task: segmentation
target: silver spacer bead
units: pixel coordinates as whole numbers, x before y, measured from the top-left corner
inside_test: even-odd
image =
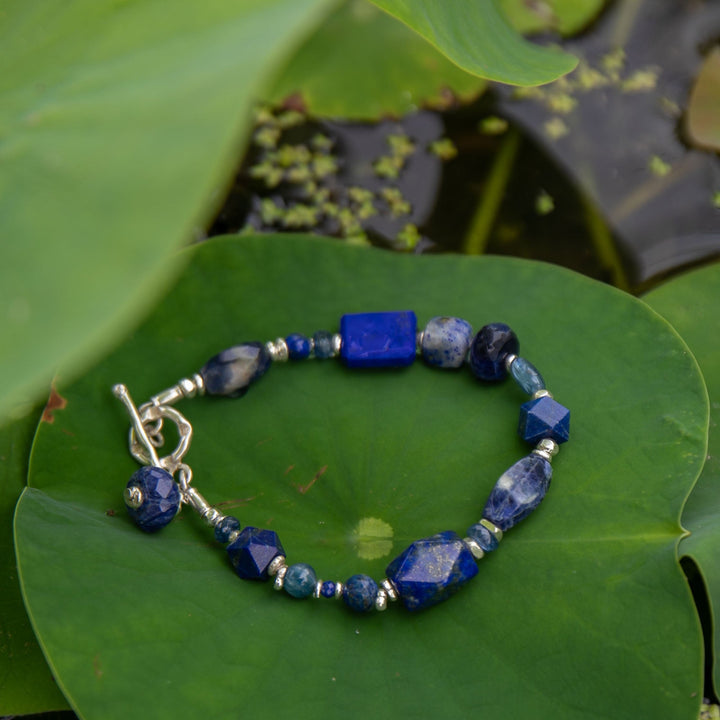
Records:
[[[335,583],[335,591],[334,598],[337,600],[341,600],[343,596],[344,588],[344,584],[339,581]]]
[[[323,581],[322,580],[318,580],[315,585],[313,592],[313,598],[318,599],[321,597],[321,591],[323,583]]]
[[[332,346],[333,356],[336,356],[340,354],[342,346],[342,336],[338,333],[332,334]]]
[[[541,389],[532,394],[532,400],[544,397],[554,398],[552,394],[549,390],[545,389]]]
[[[211,507],[201,515],[202,518],[209,526],[214,527],[225,517],[222,513],[215,508]]]
[[[375,607],[377,611],[382,611],[386,610],[387,606],[388,598],[387,592],[383,589],[379,589],[376,596],[375,601]]]
[[[478,560],[482,559],[484,557],[485,553],[478,543],[473,539],[469,537],[464,537],[463,541],[470,551],[475,559]]]
[[[386,578],[380,583],[380,586],[386,593],[389,601],[394,602],[398,600],[399,596],[398,590],[394,583],[390,579]]]
[[[213,527],[225,516],[219,511],[210,505],[207,501],[199,492],[195,487],[187,487],[183,493],[183,498],[200,516],[208,525]]]
[[[288,348],[284,338],[278,338],[274,341],[269,341],[265,343],[265,347],[274,362],[283,362],[288,360],[289,356]]]
[[[285,564],[279,568],[276,574],[274,582],[274,589],[278,591],[282,590],[284,586],[284,578],[287,572],[288,568]]]
[[[549,438],[543,438],[531,453],[543,458],[549,462],[552,462],[552,458],[559,452],[559,445],[553,440]]]
[[[422,347],[424,335],[424,329],[416,332],[416,355],[422,355]]]
[[[196,389],[196,394],[199,396],[204,396],[206,391],[204,382],[203,377],[198,373],[193,374],[191,379],[195,385]]]
[[[282,555],[278,555],[272,560],[267,569],[267,574],[271,577],[276,575],[282,567],[286,566],[285,564],[286,558]]]
[[[144,503],[144,497],[140,488],[134,486],[132,487],[126,488],[123,494],[124,501],[127,507],[133,509],[139,508]]]
[[[235,530],[230,533],[230,534],[227,539],[227,544],[230,544],[234,542],[240,535],[240,531],[236,530]]]
[[[502,540],[503,536],[503,531],[498,527],[488,520],[484,518],[479,521],[479,524],[483,525],[486,529],[490,531],[493,536],[498,540],[498,542]]]
[[[512,364],[514,363],[517,358],[517,355],[513,354],[508,354],[506,357],[504,362],[506,371],[510,372]]]

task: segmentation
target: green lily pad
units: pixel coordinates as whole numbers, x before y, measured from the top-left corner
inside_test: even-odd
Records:
[[[501,0],[501,8],[511,24],[517,31],[524,34],[555,30],[564,35],[572,35],[586,28],[598,15],[605,4],[605,0],[542,0],[538,2],[527,2],[527,0]]]
[[[715,330],[717,326],[717,309],[720,305],[720,266],[714,265],[682,275],[649,293],[643,298],[650,306],[667,318],[682,335],[697,359],[704,376],[710,399],[710,432],[707,458],[702,473],[687,502],[682,515],[682,524],[690,533],[680,544],[680,552],[694,560],[703,576],[709,596],[714,619],[720,618],[720,558],[717,551],[720,546],[720,420],[720,341]],[[715,649],[720,648],[720,628],[715,620],[713,632]],[[714,670],[715,687],[720,689],[720,667],[715,661]]]
[[[35,631],[70,702],[85,718],[174,717],[290,716],[302,712],[353,717],[470,717],[479,711],[511,717],[697,718],[701,686],[701,649],[697,618],[676,557],[680,508],[704,461],[708,397],[692,356],[667,323],[634,298],[557,267],[508,258],[396,255],[309,238],[280,236],[214,240],[196,248],[182,280],[127,342],[85,377],[60,391],[68,405],[37,432],[29,483],[16,512],[16,537],[22,584]],[[572,438],[555,460],[553,485],[542,507],[505,537],[499,550],[480,562],[480,576],[447,603],[415,615],[393,605],[384,613],[356,616],[334,601],[296,600],[235,576],[208,528],[186,510],[161,533],[150,537],[134,529],[122,507],[122,489],[136,466],[126,451],[128,419],[109,387],[125,381],[138,402],[194,371],[218,350],[241,341],[335,328],[342,312],[414,308],[421,322],[440,312],[468,318],[477,326],[501,319],[517,329],[523,353],[542,370],[557,399],[573,410]],[[519,404],[527,398],[513,383],[483,387],[467,372],[442,372],[421,365],[398,371],[351,371],[332,360],[278,365],[241,400],[197,399],[179,405],[196,428],[188,460],[198,488],[210,501],[247,524],[276,529],[292,562],[310,562],[324,579],[341,579],[360,571],[381,579],[388,561],[413,540],[445,529],[463,530],[478,519],[489,491],[502,472],[529,450],[515,435]]]

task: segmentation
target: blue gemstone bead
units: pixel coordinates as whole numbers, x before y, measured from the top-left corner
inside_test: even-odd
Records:
[[[417,319],[412,311],[367,313],[343,315],[341,319],[340,330],[342,339],[341,356],[347,367],[401,367],[411,365],[416,355]]]
[[[525,392],[531,395],[540,390],[545,389],[546,386],[543,378],[537,369],[528,361],[521,357],[517,357],[510,366],[510,373],[521,389]]]
[[[327,359],[333,357],[334,353],[333,349],[332,334],[327,331],[322,330],[317,332],[313,335],[314,349],[314,354],[317,359]]]
[[[317,579],[314,569],[310,565],[303,563],[299,563],[289,566],[285,575],[283,587],[287,593],[296,598],[304,598],[309,596],[313,593]]]
[[[264,374],[271,365],[271,357],[264,345],[258,342],[249,342],[227,349],[210,359],[200,371],[208,395],[219,395],[234,398],[244,395],[252,384]]]
[[[268,580],[267,569],[273,559],[279,555],[286,555],[277,535],[274,531],[248,526],[243,529],[239,535],[227,548],[228,557],[236,572],[242,579],[263,580]]]
[[[369,576],[362,574],[357,574],[350,577],[343,586],[343,600],[348,607],[357,612],[366,612],[372,609],[374,605],[378,590],[377,583]]]
[[[521,405],[518,432],[521,437],[528,442],[534,444],[545,438],[549,438],[559,443],[565,443],[569,438],[570,411],[552,398],[545,396],[527,402]]]
[[[388,565],[386,572],[388,578],[394,582],[403,603],[407,609],[412,611],[426,608],[447,599],[478,572],[477,564],[470,551],[457,534],[451,531],[445,531],[413,543]]]
[[[127,485],[127,489],[136,488],[142,493],[142,504],[138,507],[127,506],[128,512],[134,523],[145,532],[155,532],[168,524],[175,516],[179,510],[181,499],[179,487],[173,479],[169,472],[161,468],[152,466],[144,466],[134,473]]]
[[[326,581],[322,583],[322,584],[320,593],[322,597],[330,599],[335,597],[336,588],[336,584],[331,581]]]
[[[542,501],[550,484],[552,473],[551,464],[542,457],[532,454],[523,458],[510,467],[498,480],[489,497],[483,511],[483,516],[504,531],[512,527],[531,513]]]
[[[506,358],[511,354],[517,355],[519,351],[519,342],[517,337],[508,325],[501,323],[493,323],[485,326],[478,332],[472,343],[469,356],[470,368],[477,378],[485,381],[494,382],[504,379],[507,374],[505,363]]]
[[[462,366],[466,359],[472,338],[472,326],[467,322],[459,318],[451,317],[435,317],[429,321],[423,331],[422,344],[422,352],[423,358],[428,364],[443,368],[458,368]]]
[[[483,525],[479,523],[476,523],[469,528],[467,532],[467,536],[474,540],[481,548],[486,553],[494,551],[498,547],[499,542],[496,536]]]
[[[223,543],[227,542],[232,534],[240,529],[240,523],[238,519],[232,516],[226,516],[215,526],[214,533],[216,540]]]
[[[288,355],[291,360],[295,360],[306,359],[310,353],[310,341],[306,336],[296,333],[286,336],[285,341],[288,348]]]

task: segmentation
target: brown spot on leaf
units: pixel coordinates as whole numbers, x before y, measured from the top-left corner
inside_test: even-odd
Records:
[[[54,386],[52,386],[49,397],[43,412],[41,419],[42,422],[50,423],[50,424],[54,423],[54,411],[64,409],[67,405],[67,400],[58,393]]]
[[[286,475],[292,471],[294,469],[295,465],[293,464],[294,465],[289,465],[285,471],[284,470],[284,475]]]
[[[302,96],[298,91],[286,97],[282,102],[282,108],[286,110],[292,110],[304,114],[308,114],[308,108]]]
[[[313,477],[310,482],[305,485],[297,485],[297,491],[304,495],[327,470],[328,465],[324,465],[326,466],[321,467],[318,471]]]
[[[93,670],[95,675],[98,679],[103,677],[104,672],[101,666],[99,655],[95,655],[93,659]]]

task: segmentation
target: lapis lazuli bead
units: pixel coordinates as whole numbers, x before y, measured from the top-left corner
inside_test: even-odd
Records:
[[[407,609],[413,611],[423,609],[447,599],[478,572],[477,564],[472,554],[465,544],[455,532],[445,531],[413,543],[388,565],[386,573],[396,586],[401,600]]]
[[[309,597],[313,593],[317,579],[314,569],[310,565],[303,563],[297,563],[288,567],[284,580],[283,587],[287,593],[296,598],[302,598]]]
[[[519,342],[517,337],[510,327],[503,323],[492,323],[483,327],[475,337],[470,348],[469,359],[471,369],[477,378],[485,381],[494,382],[504,379],[507,375],[505,361],[509,354],[517,355],[519,351]]]
[[[551,439],[558,443],[565,443],[569,438],[570,411],[551,397],[545,396],[527,402],[521,405],[518,432],[523,439],[530,443],[536,443],[545,438]]]
[[[298,333],[294,333],[284,338],[288,349],[289,360],[299,360],[308,358],[310,353],[310,340],[305,336]]]
[[[525,359],[517,356],[510,366],[510,373],[521,389],[525,392],[531,395],[538,391],[546,388],[544,380],[542,376],[539,372],[530,362]]]
[[[226,516],[215,526],[214,533],[216,540],[223,543],[228,542],[232,533],[240,530],[240,522],[236,517],[230,516]]]
[[[176,515],[180,507],[181,498],[179,488],[169,472],[161,468],[153,466],[144,466],[136,471],[131,477],[126,489],[137,488],[142,495],[142,501],[139,507],[134,507],[127,505],[128,513],[135,524],[145,532],[155,532],[168,524]]]
[[[467,322],[459,318],[451,317],[433,317],[426,325],[423,331],[421,348],[424,361],[430,365],[442,368],[459,368],[465,362],[473,335],[472,326]]]
[[[264,345],[258,342],[250,342],[229,348],[210,359],[200,370],[207,394],[224,396],[233,398],[240,397],[246,393],[252,383],[261,377],[271,365],[271,357]]]
[[[469,528],[467,532],[467,536],[474,540],[481,548],[486,553],[494,551],[498,547],[499,542],[496,536],[486,527],[480,523],[476,523]]]
[[[346,605],[355,612],[366,612],[372,609],[374,605],[378,590],[377,583],[369,576],[362,574],[357,574],[350,577],[344,584],[342,597]]]
[[[227,548],[228,557],[236,572],[242,579],[263,580],[268,580],[267,568],[277,555],[286,555],[277,535],[274,531],[248,526],[241,531],[239,535]]]
[[[332,333],[322,330],[315,333],[314,332],[313,339],[314,356],[319,359],[327,359],[333,357],[334,353],[333,346]]]
[[[330,581],[326,581],[322,583],[320,593],[322,597],[330,599],[335,597],[336,587],[335,582]]]
[[[347,367],[403,367],[412,364],[416,355],[417,320],[415,314],[411,311],[348,314],[341,317],[340,332],[342,339],[341,356]]]
[[[542,457],[532,454],[523,458],[510,467],[497,481],[488,499],[483,512],[483,516],[504,531],[512,527],[531,513],[542,501],[550,484],[552,473],[551,464]]]

